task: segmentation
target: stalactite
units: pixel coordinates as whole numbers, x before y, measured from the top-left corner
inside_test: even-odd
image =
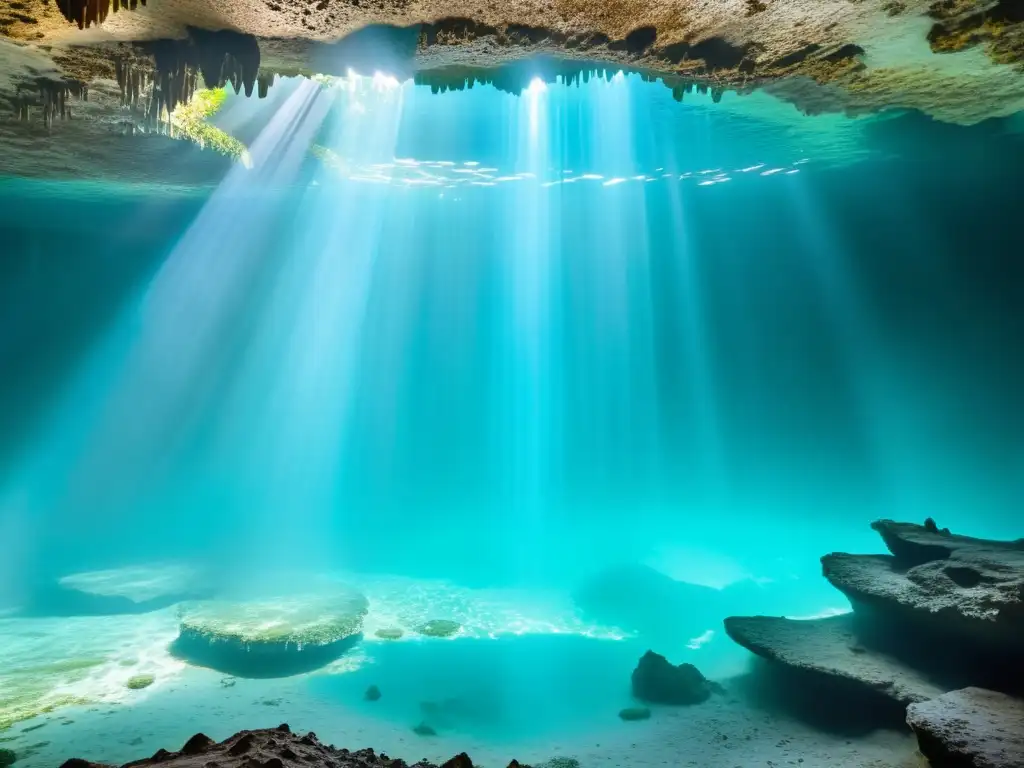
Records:
[[[266,98],[268,94],[270,86],[274,83],[274,75],[259,75],[257,80],[258,86],[258,94],[259,98]]]
[[[116,12],[120,9],[135,10],[140,2],[144,6],[147,0],[57,0],[57,4],[62,14],[69,22],[76,23],[81,30],[95,24],[102,24],[111,11]]]
[[[73,98],[87,101],[88,88],[76,81],[38,78],[31,84],[23,84],[17,88],[14,103],[19,120],[27,120],[31,117],[33,107],[39,107],[44,125],[49,128],[56,119],[66,120],[72,117],[69,101]]]

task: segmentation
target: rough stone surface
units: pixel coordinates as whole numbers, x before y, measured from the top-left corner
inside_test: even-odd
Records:
[[[123,768],[147,768],[158,765],[162,768],[251,768],[293,768],[297,766],[304,768],[410,768],[406,762],[369,749],[351,751],[322,744],[313,732],[303,735],[293,734],[287,725],[283,724],[277,728],[240,732],[217,744],[203,734],[195,734],[177,753],[161,749],[150,758],[127,763]],[[440,768],[473,768],[473,761],[463,752],[444,763]],[[74,758],[64,762],[61,768],[112,768],[108,766]],[[414,764],[411,768],[439,768],[433,764],[423,761]]]
[[[930,701],[912,704],[907,711],[907,721],[917,735],[921,752],[934,768],[1019,768],[1024,765],[1024,700],[979,688],[970,687],[948,693]]]
[[[273,599],[245,602],[213,601],[192,606],[183,612],[178,637],[171,650],[186,660],[230,674],[248,677],[274,677],[300,673],[323,666],[336,658],[358,640],[368,605],[365,596],[345,591],[308,595],[291,595]]]
[[[725,630],[733,640],[759,656],[833,681],[852,683],[868,691],[879,694],[901,705],[928,700],[940,695],[946,691],[932,682],[924,675],[894,657],[865,648],[857,638],[850,614],[814,620],[799,620],[771,617],[730,617],[725,620]]]
[[[118,68],[126,61],[145,70],[149,83],[159,73],[154,50],[132,46],[139,41],[188,40],[191,47],[224,40],[222,32],[249,36],[242,48],[258,50],[253,56],[240,58],[238,46],[205,61],[242,63],[235,83],[263,93],[275,74],[341,74],[351,65],[361,71],[392,70],[404,77],[415,74],[439,89],[460,88],[477,78],[501,86],[499,68],[531,56],[558,57],[588,68],[599,62],[652,74],[682,96],[684,86],[695,82],[715,93],[764,87],[808,113],[836,111],[860,114],[892,107],[916,108],[943,120],[968,124],[1024,110],[1024,15],[1017,0],[893,0],[866,2],[839,0],[676,0],[642,4],[625,0],[514,0],[497,4],[480,0],[377,0],[359,3],[332,3],[308,0],[286,3],[253,0],[162,0],[133,11],[106,12],[109,2],[20,0],[0,4],[0,35],[15,43],[0,42],[0,109],[11,114],[43,114],[48,122],[65,113],[69,83],[75,93],[121,79]],[[99,122],[116,134],[123,132],[126,115],[105,108]],[[185,79],[194,90],[200,66],[188,64]],[[75,103],[75,115],[91,109]],[[2,135],[4,154],[11,153]]]
[[[701,703],[709,698],[716,686],[705,678],[696,667],[691,664],[672,665],[665,657],[648,650],[641,658],[632,675],[632,690],[635,697],[646,702],[675,705],[691,705]]]
[[[824,576],[857,605],[880,610],[890,617],[911,622],[949,635],[954,634],[986,646],[997,645],[1005,649],[1020,648],[1020,638],[1024,633],[1024,542],[998,542],[953,535],[938,529],[933,523],[927,526],[880,521],[872,525],[882,536],[892,556],[873,556],[833,553],[822,558]]]

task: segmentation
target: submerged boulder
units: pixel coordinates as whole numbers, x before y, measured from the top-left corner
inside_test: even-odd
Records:
[[[930,701],[911,705],[907,711],[907,721],[917,736],[920,750],[934,768],[1019,768],[1024,765],[1024,700],[980,688],[972,687],[948,693]]]
[[[717,686],[706,679],[694,665],[686,663],[674,667],[665,657],[648,650],[640,659],[636,668],[632,674],[632,690],[635,697],[646,702],[675,705],[689,705],[698,704],[708,699]]]
[[[819,619],[801,620],[773,617],[730,617],[725,620],[725,629],[731,639],[761,657],[799,672],[809,673],[826,686],[831,683],[839,687],[855,686],[866,693],[877,694],[901,706],[934,698],[947,690],[931,682],[928,677],[896,658],[865,647],[858,638],[851,614]]]
[[[338,657],[358,641],[368,606],[366,598],[360,594],[344,590],[312,595],[291,595],[273,599],[245,602],[213,601],[192,606],[182,613],[178,637],[172,645],[172,652],[186,661],[240,677],[278,677],[302,673],[324,666]]]

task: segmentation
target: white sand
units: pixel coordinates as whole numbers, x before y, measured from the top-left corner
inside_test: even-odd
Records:
[[[0,702],[21,690],[46,703],[67,695],[88,698],[91,704],[64,707],[1,731],[2,745],[19,753],[17,768],[53,768],[72,756],[118,764],[148,756],[161,748],[177,750],[197,731],[220,741],[238,730],[289,724],[297,731],[314,730],[323,741],[353,749],[371,747],[411,762],[423,758],[439,763],[464,750],[487,768],[506,765],[514,757],[524,763],[539,763],[559,755],[576,757],[583,766],[698,766],[702,768],[788,765],[863,768],[905,768],[913,763],[914,741],[908,734],[880,733],[857,739],[820,733],[789,718],[761,711],[728,694],[691,708],[655,708],[650,721],[621,722],[617,711],[631,705],[628,676],[642,648],[611,629],[584,624],[558,596],[468,591],[444,585],[388,579],[358,586],[371,599],[365,639],[353,651],[318,673],[277,680],[239,680],[211,670],[191,667],[168,655],[168,645],[178,632],[176,608],[139,615],[59,619],[0,619],[0,644],[5,660],[0,672]],[[428,618],[453,618],[465,624],[462,633],[450,640],[423,639],[411,632],[400,642],[375,640],[372,629],[388,626],[414,627]],[[714,676],[723,658],[744,658],[722,633],[715,633],[689,649],[680,648],[674,661],[693,661]],[[420,702],[456,700],[456,710],[439,719],[425,718],[441,732],[436,737],[419,737],[410,730],[424,717]],[[127,690],[125,682],[139,673],[153,675],[156,682],[142,690]],[[372,682],[385,693],[381,701],[369,705],[361,695]]]
[[[21,724],[35,729],[25,734],[20,726],[12,731],[20,737],[8,745],[16,750],[35,743],[49,742],[19,764],[19,768],[54,768],[70,755],[119,763],[151,755],[160,748],[176,750],[194,733],[201,731],[218,741],[243,728],[270,727],[286,721],[296,730],[314,730],[323,741],[354,749],[368,746],[409,761],[426,758],[439,763],[460,751],[467,751],[476,762],[490,768],[506,765],[513,756],[522,762],[541,762],[555,756],[574,756],[584,766],[698,766],[705,768],[800,765],[809,768],[905,768],[913,764],[915,743],[910,735],[881,732],[859,739],[823,734],[790,719],[753,709],[732,697],[716,697],[702,705],[681,709],[656,708],[650,721],[628,723],[619,721],[612,705],[604,722],[594,723],[592,731],[561,738],[498,743],[453,732],[425,738],[413,734],[408,726],[382,720],[312,695],[304,677],[281,680],[238,680],[223,688],[220,674],[190,669],[171,684],[138,693],[133,706],[71,708]]]

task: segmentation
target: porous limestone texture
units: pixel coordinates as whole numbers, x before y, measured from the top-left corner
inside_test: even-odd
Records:
[[[907,721],[916,733],[922,754],[927,758],[933,768],[1018,768],[1024,764],[1024,700],[980,688],[970,687],[946,694],[930,701],[911,705],[907,713]]]
[[[290,595],[274,599],[243,602],[212,601],[191,606],[183,611],[179,636],[171,648],[175,654],[188,661],[234,675],[249,677],[276,677],[300,673],[321,667],[338,657],[358,640],[368,605],[366,597],[342,590],[336,593],[305,595]]]
[[[916,108],[945,121],[968,124],[1024,110],[1024,13],[1018,0],[797,0],[664,0],[646,4],[624,0],[513,0],[496,4],[479,0],[375,0],[368,2],[229,0],[156,0],[144,5],[133,0],[0,1],[0,33],[26,53],[0,53],[0,100],[10,116],[41,115],[47,123],[65,116],[74,97],[101,83],[117,82],[130,102],[139,90],[147,95],[147,119],[160,118],[160,108],[194,92],[199,80],[224,82],[264,96],[275,74],[343,74],[350,67],[368,74],[381,69],[440,88],[459,88],[478,80],[519,90],[527,81],[510,84],[500,67],[538,54],[569,62],[577,70],[599,63],[644,72],[663,81],[679,99],[694,83],[715,93],[764,87],[808,113],[839,112],[861,114],[891,107]],[[123,122],[112,112],[106,116],[113,129]],[[130,69],[143,77],[125,78]]]

